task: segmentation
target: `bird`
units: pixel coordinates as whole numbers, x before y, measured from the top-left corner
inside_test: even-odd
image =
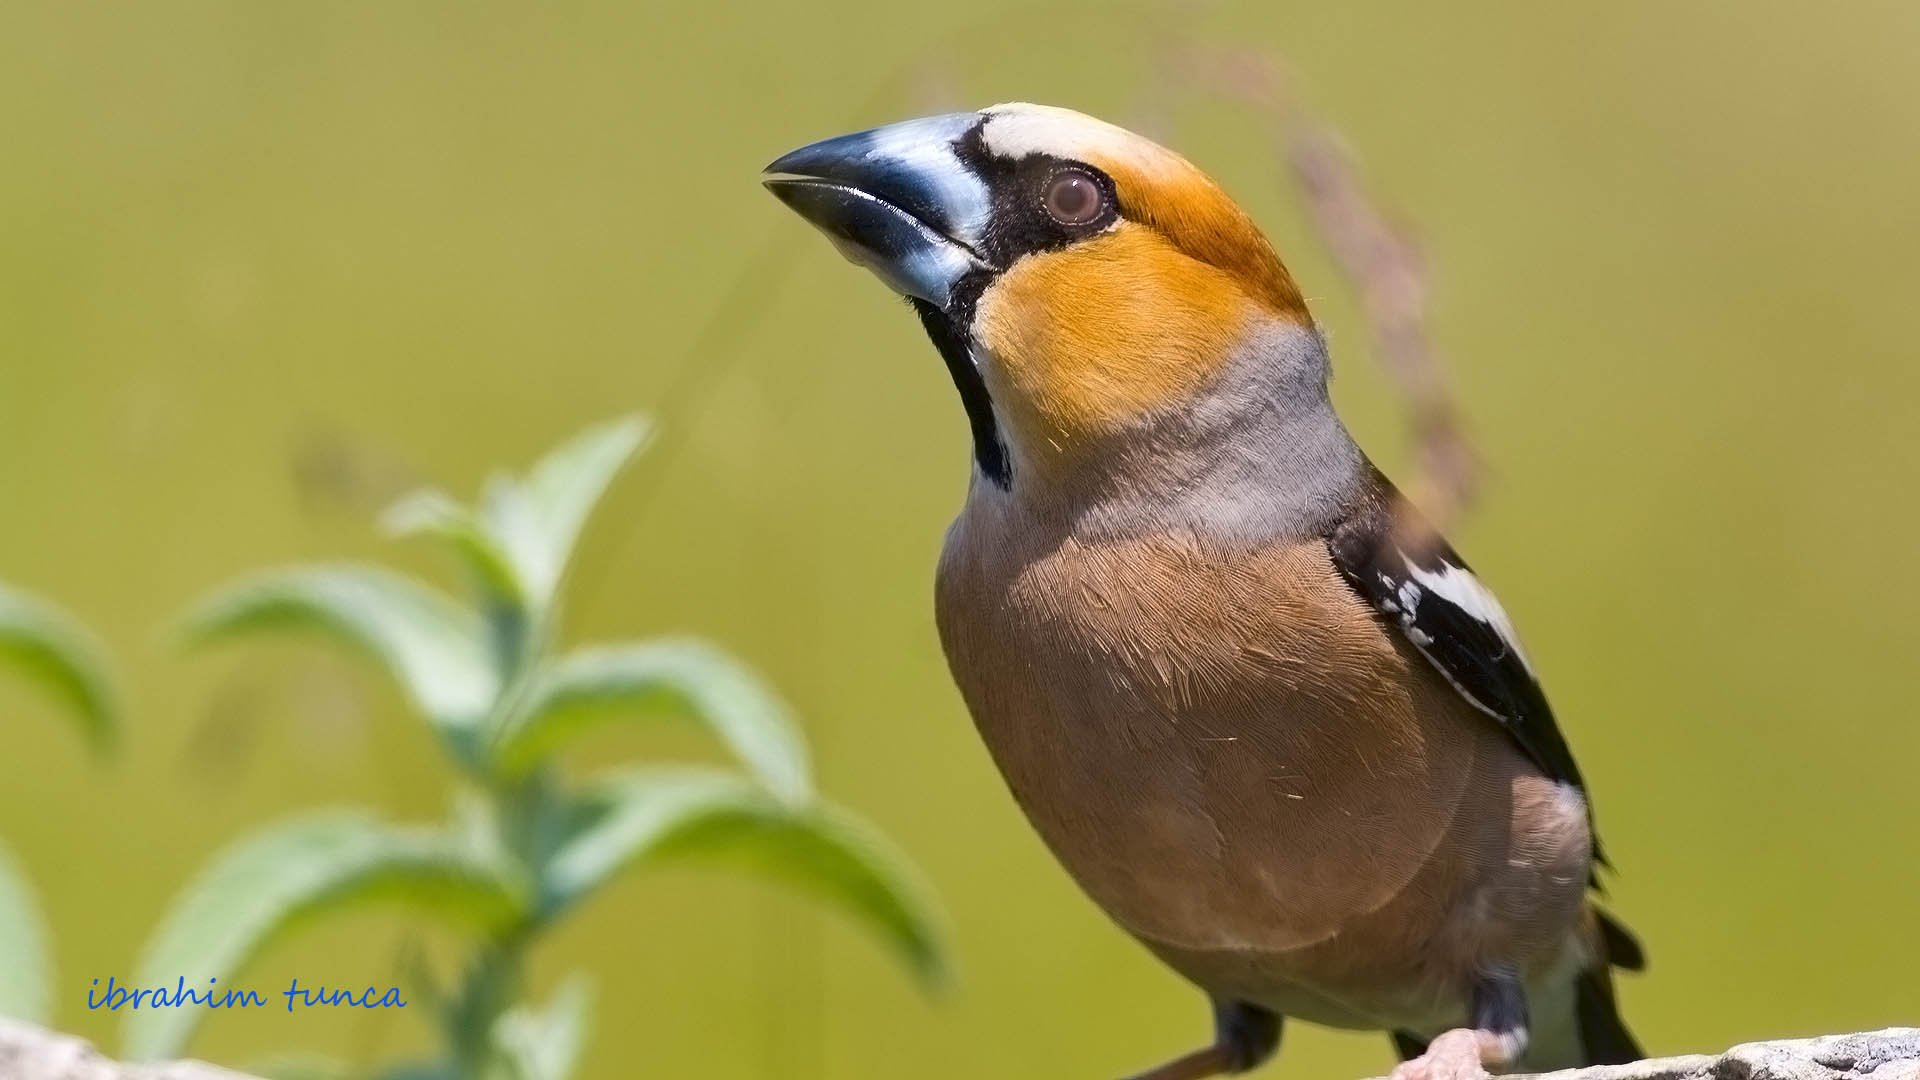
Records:
[[[1134,1080],[1192,1080],[1253,1070],[1275,1055],[1284,1019],[1388,1033],[1400,1058],[1394,1080],[1452,1080],[1640,1059],[1617,1006],[1611,970],[1644,967],[1640,943],[1600,905],[1598,872],[1605,865],[1584,781],[1509,617],[1485,584],[1360,449],[1330,402],[1330,353],[1299,286],[1251,217],[1196,165],[1149,139],[1067,108],[1013,103],[905,121],[808,144],[767,165],[762,185],[910,305],[957,389],[970,431],[969,486],[937,562],[935,620],[954,683],[1013,798],[1059,864],[1109,918],[1210,999],[1213,1038]]]

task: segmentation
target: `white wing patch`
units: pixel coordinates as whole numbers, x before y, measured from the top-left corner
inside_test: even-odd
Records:
[[[1493,594],[1468,569],[1445,563],[1439,572],[1429,572],[1416,565],[1402,554],[1402,558],[1413,580],[1430,592],[1448,601],[1461,611],[1492,628],[1527,670],[1530,676],[1534,673],[1531,663],[1519,641],[1517,633],[1504,609]],[[1404,585],[1402,591],[1402,606],[1412,611],[1418,602],[1408,603]]]

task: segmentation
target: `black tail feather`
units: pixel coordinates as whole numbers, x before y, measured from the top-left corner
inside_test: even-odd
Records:
[[[1576,980],[1576,1011],[1585,1065],[1620,1064],[1639,1060],[1646,1056],[1638,1042],[1627,1029],[1618,1011],[1605,969],[1582,972]]]
[[[1609,964],[1626,971],[1639,972],[1646,970],[1647,960],[1643,947],[1630,931],[1613,916],[1595,906],[1593,912],[1598,922],[1601,937]]]

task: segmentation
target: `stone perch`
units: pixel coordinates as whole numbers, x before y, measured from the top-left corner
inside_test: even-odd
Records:
[[[1881,1031],[1746,1043],[1718,1055],[1692,1055],[1647,1059],[1623,1065],[1599,1066],[1540,1074],[1530,1080],[1870,1080],[1920,1080],[1920,1028],[1888,1028]]]
[[[0,1017],[0,1080],[257,1080],[247,1075],[196,1061],[186,1061],[148,1065],[128,1065],[109,1060],[83,1040]]]
[[[1920,1080],[1920,1028],[1889,1028],[1882,1031],[1741,1044],[1722,1054],[1653,1058],[1633,1063],[1541,1074],[1540,1080]],[[149,1065],[125,1065],[108,1060],[83,1040],[0,1018],[0,1080],[256,1080],[244,1074],[194,1061]]]

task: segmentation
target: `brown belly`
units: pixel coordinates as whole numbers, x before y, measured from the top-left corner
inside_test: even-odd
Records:
[[[1494,723],[1473,710],[1345,588],[1320,544],[1245,551],[1180,539],[1122,542],[978,543],[964,517],[950,537],[939,580],[937,616],[952,671],[986,744],[1031,823],[1086,892],[1126,929],[1203,988],[1329,1023],[1369,1026],[1444,1012],[1476,965],[1505,960],[1528,972],[1552,961],[1575,919],[1585,890],[1587,831],[1579,801],[1537,774]]]

